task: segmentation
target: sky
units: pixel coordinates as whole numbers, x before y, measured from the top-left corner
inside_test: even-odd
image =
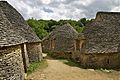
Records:
[[[5,0],[7,1],[22,14],[25,19],[28,19],[34,17],[32,18],[39,19],[49,20],[51,19],[58,20],[62,19],[66,19],[79,20],[80,18],[84,18],[84,17],[89,19],[94,18],[97,12],[100,11],[104,11],[119,12],[120,10],[120,0]]]

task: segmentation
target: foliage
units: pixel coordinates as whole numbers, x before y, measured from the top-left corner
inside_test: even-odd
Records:
[[[86,18],[80,18],[82,19],[78,20],[78,23],[82,23],[79,25],[83,24],[81,25],[84,26],[91,20],[87,20]]]
[[[71,60],[61,59],[62,62],[67,65],[75,67],[80,67],[80,65],[76,63]]]
[[[40,39],[41,39],[47,35],[48,33],[44,28],[44,27],[48,27],[48,26],[45,22],[36,20],[34,19],[31,19],[27,20],[28,25],[33,28],[34,31]]]
[[[70,25],[74,27],[72,28],[75,28],[78,32],[82,32],[82,31],[84,27],[84,26],[90,21],[85,18],[83,18],[77,21],[73,20],[61,20],[57,21],[53,20],[41,20],[43,19],[38,20],[31,18],[33,19],[28,19],[27,22],[29,26],[33,28],[34,31],[40,39],[43,39],[47,34],[48,36],[48,32],[49,33],[54,29],[59,26],[63,25],[63,24],[67,23],[72,24]]]
[[[30,64],[27,70],[27,74],[29,75],[30,74],[39,68],[39,69],[43,69],[47,67],[48,65],[47,61],[45,60],[40,61],[42,62],[34,62]]]

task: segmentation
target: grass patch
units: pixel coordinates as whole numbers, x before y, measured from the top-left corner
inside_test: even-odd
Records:
[[[80,67],[79,64],[76,63],[71,60],[61,59],[60,62],[61,60],[64,64],[74,67]]]
[[[42,70],[43,69],[47,67],[48,65],[47,61],[45,60],[40,61],[42,62],[34,62],[30,64],[27,70],[27,73],[28,75],[37,70],[38,68]]]

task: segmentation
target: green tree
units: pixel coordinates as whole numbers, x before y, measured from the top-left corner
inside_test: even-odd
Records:
[[[61,20],[57,21],[53,20],[41,20],[43,19],[37,20],[33,18],[29,19],[28,18],[27,22],[30,27],[32,27],[32,28],[40,39],[42,39],[46,36],[49,34],[47,33],[49,33],[54,29],[59,26],[59,27],[66,23],[72,24],[70,25],[78,31],[78,32],[82,32],[84,28],[85,25],[90,21],[92,20],[88,20],[85,18],[83,18],[77,21],[75,20]]]
[[[44,21],[40,20],[40,21],[33,19],[28,19],[27,22],[30,27],[32,27],[34,31],[40,39],[42,39],[48,34],[47,30],[46,30],[43,28],[49,26],[47,25],[46,24]]]

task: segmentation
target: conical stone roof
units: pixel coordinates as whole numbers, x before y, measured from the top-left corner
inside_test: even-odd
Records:
[[[0,7],[0,47],[7,46],[9,46],[19,44],[26,42],[26,40],[20,35],[15,31],[14,30],[11,23],[9,21],[6,17]]]
[[[115,53],[120,51],[120,47],[119,49],[120,45],[120,13],[116,12],[118,13],[114,12],[116,13],[112,12],[113,13],[109,12],[111,13],[107,12],[98,12],[96,17],[95,21],[91,22],[87,24],[83,31],[84,36],[86,40],[83,46],[83,49],[84,53]]]
[[[60,37],[71,38],[72,39],[77,38],[78,34],[78,32],[68,23],[66,24],[65,24],[62,26],[55,28],[48,36],[43,39],[44,40],[50,38]]]
[[[2,10],[4,14],[9,21],[12,25],[14,31],[15,31],[26,40],[28,41],[26,42],[36,42],[40,41],[40,40],[32,29],[32,28],[28,26],[28,25],[20,13],[14,8],[6,1],[0,1],[0,7]]]

